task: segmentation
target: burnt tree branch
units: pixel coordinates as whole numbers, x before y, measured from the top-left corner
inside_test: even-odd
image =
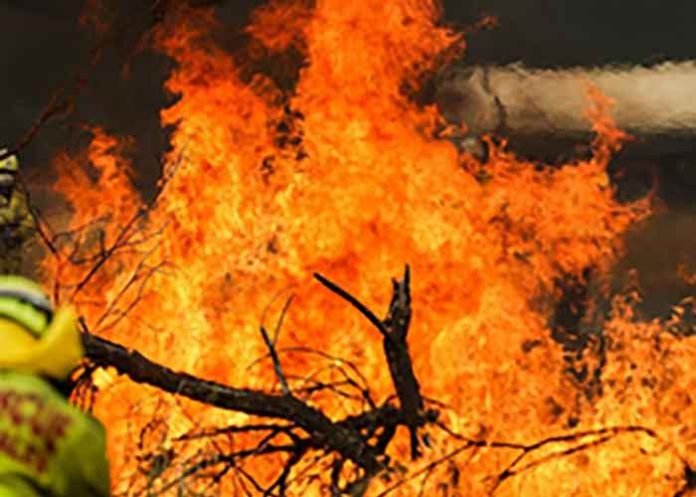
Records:
[[[219,408],[241,412],[251,415],[281,419],[293,422],[309,434],[315,444],[337,452],[372,474],[377,472],[383,467],[375,450],[367,445],[359,433],[348,424],[332,422],[325,414],[292,396],[270,394],[256,390],[230,387],[219,383],[198,378],[187,373],[177,372],[167,367],[152,361],[136,351],[91,334],[83,334],[83,340],[87,355],[96,365],[115,368],[119,373],[124,374],[137,383],[147,384],[169,393],[186,397],[199,402]]]
[[[410,274],[410,267],[406,265],[403,280],[393,280],[393,290],[391,302],[385,320],[379,320],[359,299],[318,273],[314,277],[330,290],[346,300],[362,314],[376,327],[383,337],[383,346],[393,384],[401,407],[401,412],[404,417],[404,423],[410,431],[411,455],[413,459],[420,456],[420,445],[418,437],[418,429],[425,424],[424,407],[424,402],[418,381],[414,372],[407,342],[407,337],[411,319]]]
[[[414,459],[420,455],[418,435],[418,428],[423,425],[423,415],[424,403],[419,384],[413,369],[407,342],[407,338],[411,317],[410,280],[410,270],[406,265],[402,281],[393,280],[393,295],[387,316],[384,321],[384,325],[387,332],[384,337],[383,344],[393,382],[411,435],[411,454]]]
[[[412,456],[418,456],[418,429],[427,424],[438,425],[452,437],[463,442],[460,447],[389,486],[379,495],[387,495],[413,478],[424,477],[424,483],[436,467],[454,459],[458,454],[486,447],[520,451],[518,455],[495,477],[490,490],[492,495],[506,481],[541,464],[602,444],[621,434],[638,433],[658,439],[658,434],[649,428],[638,426],[614,427],[549,437],[535,443],[525,444],[468,438],[451,431],[438,421],[438,410],[427,409],[412,367],[406,340],[411,316],[408,266],[402,279],[393,281],[393,293],[386,318],[378,322],[389,367],[400,405],[395,407],[388,398],[380,407],[370,403],[366,411],[338,420],[333,420],[290,392],[280,395],[256,390],[232,387],[173,370],[150,360],[139,352],[88,333],[82,336],[91,367],[111,367],[135,381],[212,406],[280,421],[244,424],[193,432],[174,440],[179,443],[197,439],[209,439],[239,433],[265,434],[255,447],[244,446],[233,452],[219,451],[211,455],[204,453],[173,479],[163,480],[161,490],[171,488],[206,469],[215,470],[213,480],[219,479],[230,471],[240,472],[263,495],[285,495],[293,468],[314,450],[322,451],[312,464],[330,455],[335,455],[331,482],[333,494],[361,495],[370,479],[390,466],[386,452],[399,426],[406,426],[411,434]],[[287,456],[280,473],[268,488],[262,488],[238,463],[245,459],[279,453]],[[358,308],[362,306],[367,314],[375,315],[354,297],[334,283],[318,275],[319,281]],[[363,470],[343,484],[339,481],[342,471],[349,460]],[[685,491],[692,487],[692,472],[685,459],[681,458],[684,465],[686,478]],[[551,444],[558,445],[557,450],[534,457],[538,450]],[[265,339],[275,353],[275,342],[266,330]],[[287,310],[287,303],[280,318]]]
[[[285,374],[284,374],[278,353],[276,347],[279,332],[286,314],[288,311],[293,299],[292,295],[286,302],[282,310],[275,329],[273,339],[270,335],[263,324],[260,326],[260,330],[264,343],[269,350],[269,354],[273,363],[275,373],[279,382],[283,394],[287,395],[291,395],[291,391]]]
[[[170,394],[179,395],[212,406],[260,417],[285,421],[288,425],[268,424],[252,425],[249,430],[268,433],[264,443],[264,447],[280,434],[290,437],[294,442],[279,449],[289,454],[288,462],[273,488],[285,489],[289,473],[310,448],[337,454],[341,465],[349,460],[364,471],[357,481],[367,480],[389,466],[389,459],[385,454],[399,426],[406,426],[411,434],[411,446],[413,458],[418,456],[418,428],[437,419],[437,411],[424,411],[424,401],[412,367],[406,339],[411,317],[410,300],[410,274],[407,266],[403,279],[393,281],[393,294],[385,319],[381,320],[350,294],[320,275],[316,278],[352,304],[378,327],[382,335],[385,354],[400,406],[393,406],[389,398],[379,407],[370,401],[365,412],[334,421],[304,400],[293,394],[281,369],[275,342],[291,300],[284,305],[273,336],[261,325],[262,337],[269,350],[275,371],[281,383],[282,394],[229,386],[170,369],[149,359],[139,352],[89,333],[83,334],[83,342],[92,367],[112,367],[135,382],[150,385]],[[230,427],[188,435],[195,438],[213,438],[219,435],[244,432],[246,427]],[[207,464],[215,465],[229,463],[246,456],[244,451],[221,458],[210,459]],[[320,382],[317,387],[331,390],[330,386]],[[255,455],[264,454],[257,449]]]

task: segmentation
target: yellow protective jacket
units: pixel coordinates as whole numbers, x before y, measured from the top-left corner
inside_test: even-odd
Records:
[[[0,497],[98,497],[110,495],[110,479],[105,447],[105,432],[102,425],[94,418],[73,406],[47,382],[38,376],[10,371],[0,371]]]

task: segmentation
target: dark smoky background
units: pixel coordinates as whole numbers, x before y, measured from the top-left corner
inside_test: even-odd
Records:
[[[126,0],[112,2],[120,34],[105,46],[99,63],[86,71],[97,40],[95,34],[78,23],[85,0],[0,0],[2,63],[0,141],[11,145],[19,140],[45,108],[53,93],[62,85],[71,85],[80,71],[87,77],[71,114],[51,121],[23,151],[21,159],[28,179],[40,191],[51,183],[50,158],[60,149],[79,146],[84,137],[81,124],[101,125],[110,133],[135,137],[137,146],[131,153],[137,166],[136,184],[145,192],[151,192],[159,171],[159,158],[167,146],[166,131],[159,126],[159,110],[173,100],[161,90],[171,64],[164,57],[147,51],[136,52],[140,35],[153,23],[152,0]],[[474,64],[505,64],[519,61],[530,67],[550,67],[653,64],[668,60],[696,60],[696,3],[692,0],[449,0],[444,2],[445,21],[461,28],[474,24],[484,13],[498,17],[498,27],[469,36],[466,62]],[[696,269],[696,171],[696,139],[688,137],[654,137],[633,154],[630,147],[611,166],[622,198],[636,198],[655,186],[662,206],[661,212],[629,235],[629,252],[616,274],[624,274],[628,268],[637,268],[646,297],[644,309],[649,315],[666,314],[673,303],[694,291],[676,272],[680,263]],[[252,9],[263,1],[219,1],[219,14],[229,28],[229,44],[235,45],[235,29],[245,24]],[[525,148],[521,143],[521,152],[533,158],[548,159],[557,153],[558,143]]]

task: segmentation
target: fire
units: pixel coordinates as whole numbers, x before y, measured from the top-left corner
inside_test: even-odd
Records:
[[[523,161],[504,147],[494,147],[483,180],[472,172],[484,168],[436,134],[443,123],[435,108],[418,106],[411,97],[425,74],[436,69],[462,37],[438,24],[439,11],[430,0],[322,0],[313,5],[273,1],[256,12],[248,31],[269,53],[299,48],[307,61],[289,98],[266,76],[245,77],[244,64],[217,47],[208,33],[218,28],[210,12],[191,11],[157,34],[157,47],[178,63],[165,86],[179,101],[162,112],[162,125],[175,127],[162,175],[162,191],[152,205],[142,200],[130,181],[131,167],[122,157],[121,143],[97,128],[86,157],[56,159],[60,178],[56,186],[74,208],[68,229],[74,230],[98,218],[90,233],[44,261],[47,282],[61,281],[61,295],[77,304],[90,330],[137,349],[157,362],[209,379],[250,388],[276,388],[269,363],[249,364],[265,353],[259,331],[259,322],[275,323],[287,294],[296,295],[280,334],[280,347],[306,346],[356,362],[380,399],[392,392],[378,336],[357,313],[318,287],[310,278],[315,271],[331,276],[379,313],[386,307],[388,282],[408,262],[412,266],[414,314],[409,346],[425,395],[447,405],[445,421],[454,432],[526,445],[546,437],[609,426],[640,425],[655,431],[659,438],[631,432],[567,457],[552,457],[498,486],[498,495],[674,495],[682,485],[680,460],[696,465],[693,357],[695,342],[668,334],[660,322],[640,323],[620,298],[603,329],[607,339],[602,396],[587,401],[566,376],[562,348],[553,341],[550,322],[559,279],[570,275],[582,279],[587,267],[603,282],[622,251],[622,235],[649,213],[649,201],[619,205],[606,175],[608,161],[625,136],[613,126],[606,101],[591,89],[591,117],[598,135],[592,159],[551,169]],[[195,427],[229,424],[246,418],[162,395],[118,377],[104,379],[95,410],[109,430],[115,489],[122,492],[137,487],[143,462],[136,455],[144,442],[171,449],[175,439]],[[517,452],[489,447],[451,461],[436,477],[454,489],[448,495],[485,495],[491,488],[490,477],[512,462]],[[289,377],[320,373],[321,363],[304,354],[290,353],[281,356]],[[332,418],[352,413],[356,405],[326,395],[315,400]],[[415,470],[456,448],[456,440],[434,434],[433,447]],[[260,481],[272,481],[281,465],[247,467]],[[422,480],[415,479],[396,490],[398,495],[417,495]],[[402,436],[394,457],[407,460],[407,436]],[[369,489],[376,495],[390,484],[380,480]],[[90,254],[93,264],[75,263],[77,254]],[[82,170],[86,162],[94,169],[92,177]],[[138,435],[148,424],[147,441]]]

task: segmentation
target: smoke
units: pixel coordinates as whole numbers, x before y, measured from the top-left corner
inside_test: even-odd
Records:
[[[496,134],[512,139],[513,150],[525,149],[548,156],[549,150],[572,149],[572,145],[590,141],[591,123],[586,116],[589,106],[588,85],[595,87],[614,102],[611,112],[618,126],[634,135],[635,141],[628,144],[628,153],[615,159],[612,168],[620,197],[634,198],[656,188],[659,200],[667,206],[639,230],[628,235],[628,255],[616,271],[616,286],[620,288],[628,271],[635,268],[646,297],[643,308],[648,315],[658,315],[667,311],[671,304],[693,293],[693,286],[678,275],[678,267],[694,268],[696,249],[696,220],[694,200],[694,140],[696,136],[696,62],[664,63],[653,67],[631,66],[614,66],[595,68],[531,69],[518,64],[500,67],[453,67],[441,77],[437,99],[447,120],[465,124],[471,135]],[[687,148],[679,152],[678,146]]]
[[[447,117],[452,121],[465,122],[473,134],[484,134],[502,130],[517,135],[550,134],[561,136],[582,136],[590,132],[590,124],[585,115],[588,107],[587,90],[588,83],[613,100],[612,115],[620,128],[636,135],[696,135],[696,61],[679,63],[666,63],[650,68],[640,66],[626,67],[547,69],[543,70],[527,68],[520,64],[502,67],[478,67],[453,69],[441,82],[439,97]]]

